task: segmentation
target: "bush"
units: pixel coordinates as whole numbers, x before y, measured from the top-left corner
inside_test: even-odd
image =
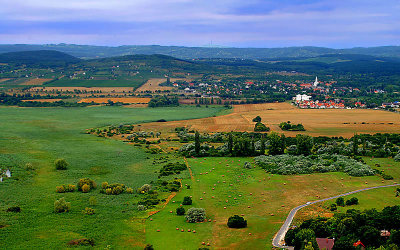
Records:
[[[55,166],[57,170],[66,170],[68,165],[68,164],[65,159],[57,159],[55,162]]]
[[[64,184],[60,186],[56,186],[56,192],[58,193],[73,192],[76,190],[76,186],[71,184],[67,184],[67,185]]]
[[[187,212],[185,217],[188,222],[192,223],[197,222],[201,222],[205,220],[206,218],[206,212],[204,208],[190,208]]]
[[[185,213],[185,209],[182,207],[178,207],[176,210],[176,214],[179,215],[184,215]]]
[[[191,205],[192,203],[192,198],[189,196],[185,196],[182,203],[184,205]]]
[[[143,211],[147,209],[146,208],[144,205],[138,205],[137,208],[139,211]]]
[[[345,205],[344,198],[342,197],[340,197],[336,199],[336,204],[339,206],[344,206]]]
[[[35,170],[35,169],[32,164],[33,163],[26,163],[25,165],[25,169],[29,171],[31,171]]]
[[[159,176],[166,176],[174,174],[180,174],[180,172],[187,169],[187,166],[183,163],[175,162],[177,163],[169,163],[165,165],[161,168]]]
[[[56,186],[56,192],[59,193],[65,193],[65,189],[63,185],[61,186]]]
[[[90,191],[90,186],[86,184],[85,184],[81,187],[81,191],[84,193],[86,193]]]
[[[229,217],[227,224],[229,228],[243,228],[247,227],[247,222],[243,217],[236,215]]]
[[[70,202],[66,202],[64,197],[57,200],[54,203],[54,209],[55,213],[69,212],[68,211],[70,210],[71,206]]]
[[[134,194],[132,193],[134,192],[132,188],[127,188],[126,191],[126,193],[130,194]]]
[[[394,158],[395,161],[399,162],[400,160],[400,153],[398,153]]]
[[[252,169],[250,168],[252,167],[250,162],[245,162],[244,164],[244,168],[248,169]]]
[[[144,184],[140,189],[141,194],[142,193],[146,193],[150,191],[151,187],[152,186],[148,184]]]
[[[108,185],[108,182],[102,182],[101,187],[102,189],[106,189]]]
[[[82,211],[84,214],[91,215],[95,214],[95,209],[94,209],[87,207],[86,206],[85,210]]]
[[[256,116],[255,119],[254,117],[252,121],[257,123],[260,122],[262,121],[260,120],[262,120],[260,116]]]
[[[144,250],[154,250],[153,246],[151,244],[147,244],[144,248]]]
[[[106,192],[107,196],[108,195],[112,194],[112,189],[111,188],[107,188],[105,192]]]
[[[78,190],[81,191],[82,191],[82,188],[85,184],[89,186],[89,190],[94,189],[98,186],[97,185],[94,181],[89,178],[84,178],[80,179],[77,185],[78,186]]]
[[[7,210],[5,211],[10,212],[17,212],[17,213],[21,212],[21,208],[18,206],[14,206],[7,208]]]
[[[354,197],[352,197],[352,198],[346,201],[346,206],[355,205],[359,204],[358,198]]]
[[[117,186],[112,189],[112,194],[114,195],[118,195],[122,193],[123,192],[123,188],[121,186]]]
[[[330,205],[330,211],[336,211],[337,209],[337,205],[334,203]]]
[[[266,126],[262,123],[261,122],[257,122],[255,125],[254,130],[256,132],[266,132],[270,130],[270,128]]]

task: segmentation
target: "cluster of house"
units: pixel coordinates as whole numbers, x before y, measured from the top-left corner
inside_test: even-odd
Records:
[[[386,103],[382,103],[381,107],[384,108],[388,107],[391,108],[400,108],[400,102],[398,101],[394,101],[396,102]]]
[[[342,109],[346,108],[345,104],[343,102],[327,101],[323,101],[315,100],[317,101],[309,100],[306,100],[302,101],[297,101],[295,102],[298,107],[306,109],[306,108],[311,109]]]

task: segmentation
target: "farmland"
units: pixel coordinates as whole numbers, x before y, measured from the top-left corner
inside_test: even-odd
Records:
[[[232,113],[223,116],[206,118],[187,121],[174,121],[162,124],[162,127],[167,131],[176,127],[180,127],[184,126],[188,128],[204,132],[215,132],[246,131],[250,132],[254,130],[254,123],[252,119],[257,116],[260,116],[265,124],[270,127],[272,131],[276,131],[289,136],[294,136],[300,132],[286,131],[282,131],[279,127],[280,122],[289,121],[295,124],[302,123],[307,131],[301,133],[308,134],[314,136],[337,136],[350,137],[355,133],[396,133],[400,132],[400,115],[396,113],[375,110],[363,109],[342,110],[334,109],[325,110],[317,109],[298,109],[287,103],[267,103],[261,104],[235,105]],[[154,129],[158,124],[153,123],[143,124],[143,128]]]
[[[106,103],[109,101],[116,103],[116,102],[128,104],[145,104],[149,102],[150,102],[150,98],[133,98],[135,97],[119,98],[114,97],[112,98],[86,98],[82,99],[77,103],[90,103],[92,102],[102,104],[102,103]]]
[[[136,90],[136,92],[140,93],[141,92],[148,92],[146,91],[152,92],[169,90],[173,89],[172,87],[162,86],[160,86],[160,84],[166,82],[166,79],[164,78],[154,78],[150,79]]]

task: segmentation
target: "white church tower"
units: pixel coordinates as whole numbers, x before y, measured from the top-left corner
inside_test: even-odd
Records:
[[[313,87],[317,87],[318,83],[319,84],[317,76],[316,75],[315,81],[313,85]]]

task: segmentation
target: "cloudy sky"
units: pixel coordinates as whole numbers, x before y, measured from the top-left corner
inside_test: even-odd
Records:
[[[361,46],[400,45],[400,0],[226,0],[55,0],[0,0],[0,44],[21,43],[39,44],[48,43],[66,43],[104,45],[146,45],[150,44],[167,45],[202,46],[209,44],[236,47],[277,47],[310,45],[341,48]]]

